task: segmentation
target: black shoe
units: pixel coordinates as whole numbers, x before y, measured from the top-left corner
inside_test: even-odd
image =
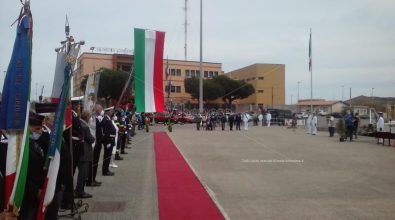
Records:
[[[92,195],[88,193],[84,192],[82,193],[76,193],[75,198],[82,198],[80,199],[88,198],[92,198]]]
[[[93,182],[88,184],[87,182],[86,186],[93,187],[97,187],[102,185],[96,182]]]
[[[116,154],[114,159],[117,160],[123,160],[123,158],[121,156],[117,155]]]
[[[102,174],[104,176],[114,176],[114,172],[109,171]]]
[[[127,152],[123,151],[121,151],[121,154],[129,154]]]

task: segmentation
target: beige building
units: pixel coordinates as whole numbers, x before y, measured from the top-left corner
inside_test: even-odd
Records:
[[[236,111],[256,111],[259,107],[268,108],[283,108],[285,104],[285,64],[261,64],[257,63],[228,73],[226,74],[231,78],[239,80],[244,80],[248,83],[252,84],[255,89],[255,93],[247,98],[242,100],[237,100],[233,103],[236,107]]]
[[[198,104],[198,100],[192,100],[191,96],[187,93],[185,93],[184,82],[184,78],[195,77],[200,77],[199,62],[192,61],[172,60],[164,60],[163,63],[163,84],[164,88],[163,89],[166,102],[171,101],[175,104]],[[77,67],[74,72],[73,85],[73,96],[80,96],[84,93],[79,89],[82,80],[85,76],[94,72],[102,68],[105,68],[113,70],[120,70],[129,72],[133,69],[134,61],[134,56],[126,54],[113,54],[91,53],[86,52],[81,54],[77,61]],[[221,63],[203,62],[203,75],[204,79],[211,78],[223,74]],[[168,98],[168,94],[167,92],[170,85],[170,98]],[[166,76],[166,67],[168,66],[169,75]]]

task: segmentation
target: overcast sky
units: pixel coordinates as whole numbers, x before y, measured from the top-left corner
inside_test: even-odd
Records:
[[[308,52],[309,28],[313,30],[313,98],[323,98],[331,100],[342,100],[342,86],[344,86],[344,97],[349,98],[349,88],[352,87],[352,96],[364,95],[370,96],[374,87],[374,96],[395,97],[395,0],[281,0],[273,1],[251,0],[205,0],[203,8],[203,61],[222,63],[224,72],[228,72],[255,63],[267,63],[286,64],[286,103],[296,102],[298,90],[298,81],[300,81],[300,99],[310,98],[310,76],[308,70]],[[83,51],[89,51],[90,46],[114,48],[126,48],[133,49],[133,28],[138,27],[158,30],[166,32],[164,56],[174,59],[184,59],[184,0],[116,0],[112,1],[96,0],[70,0],[64,1],[42,0],[32,0],[31,5],[34,22],[32,77],[32,98],[36,98],[36,86],[40,94],[40,87],[44,85],[44,97],[51,93],[56,56],[54,48],[60,46],[60,41],[64,39],[64,28],[66,13],[68,16],[72,34],[76,40],[86,40]],[[15,37],[15,27],[9,27],[19,14],[20,4],[18,0],[5,0],[0,3],[0,84],[4,82],[4,72],[7,68]],[[188,0],[188,59],[199,61],[199,0]]]

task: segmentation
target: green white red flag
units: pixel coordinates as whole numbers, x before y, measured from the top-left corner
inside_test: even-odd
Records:
[[[163,88],[163,54],[165,33],[163,32],[134,28],[134,41],[135,47],[134,51],[135,67],[135,77],[134,81],[135,91],[135,104],[138,112],[164,112],[165,110]]]

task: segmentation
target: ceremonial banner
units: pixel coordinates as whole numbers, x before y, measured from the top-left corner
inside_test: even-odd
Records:
[[[134,80],[135,92],[135,104],[138,112],[162,112],[165,110],[164,106],[163,83],[163,53],[165,33],[157,31],[140,29],[134,29],[135,58],[135,76]]]
[[[9,140],[7,152],[5,187],[5,200],[8,210],[8,205],[12,205],[16,215],[21,206],[25,190],[27,171],[29,156],[29,137],[28,122],[30,103],[31,66],[32,41],[33,31],[33,21],[30,11],[26,7],[18,20],[17,33],[11,59],[7,71],[4,83],[2,97],[2,106],[0,112],[0,128],[7,130]]]
[[[65,79],[63,80],[64,84],[62,85],[61,94],[59,99],[59,103],[56,109],[54,123],[50,137],[50,145],[48,151],[48,155],[47,160],[44,167],[48,170],[46,178],[44,182],[41,198],[39,209],[37,215],[37,219],[44,219],[46,208],[52,201],[54,197],[58,173],[60,162],[60,153],[62,142],[64,128],[66,108],[67,106],[67,101],[69,97],[71,72],[70,65],[67,65],[64,71]]]

